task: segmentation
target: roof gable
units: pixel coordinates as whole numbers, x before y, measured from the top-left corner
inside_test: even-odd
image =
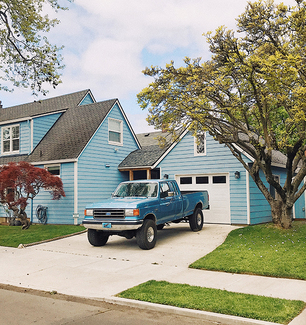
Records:
[[[115,99],[105,101],[92,104],[79,106],[70,108],[61,116],[40,142],[29,157],[29,162],[52,161],[68,159],[77,159],[80,154],[86,145],[102,122],[117,100]]]
[[[11,123],[11,122],[19,119],[28,118],[35,116],[46,114],[54,112],[66,110],[70,107],[74,107],[79,105],[86,95],[91,94],[90,90],[85,90],[69,94],[51,98],[37,101],[30,103],[14,106],[6,108],[0,109],[0,123]]]

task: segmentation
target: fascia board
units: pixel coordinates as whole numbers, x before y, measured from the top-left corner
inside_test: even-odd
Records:
[[[141,146],[131,125],[121,105],[118,99],[117,99],[114,105],[117,104],[127,124],[137,144],[139,148],[140,150],[141,148]]]

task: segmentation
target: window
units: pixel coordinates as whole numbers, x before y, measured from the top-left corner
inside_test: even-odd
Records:
[[[278,197],[278,194],[273,186],[270,183],[270,193],[274,200],[275,198],[277,201]],[[280,183],[280,176],[277,175],[273,175],[274,180],[278,183]]]
[[[216,184],[226,183],[226,176],[213,176],[213,183]]]
[[[110,118],[109,117],[108,122],[109,138],[109,142],[110,144],[121,145],[123,144],[123,135],[122,137],[123,131],[123,125],[121,120],[118,120]]]
[[[15,125],[7,127],[2,127],[2,153],[4,154],[15,153],[19,153],[19,146],[20,130],[19,125]]]
[[[196,184],[207,184],[209,183],[209,179],[208,176],[198,176],[200,177],[196,177]]]
[[[201,156],[206,155],[206,136],[205,132],[200,132],[202,133],[198,133],[194,140],[194,155],[197,156]]]
[[[192,184],[192,177],[180,177],[180,184]]]
[[[49,165],[45,166],[45,169],[49,171],[52,175],[55,175],[60,177],[60,165]]]
[[[161,183],[160,186],[160,198],[163,198],[168,197],[168,193],[170,190],[168,183]]]

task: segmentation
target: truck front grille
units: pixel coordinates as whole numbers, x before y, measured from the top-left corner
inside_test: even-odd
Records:
[[[125,213],[124,209],[94,209],[93,216],[94,214],[94,218],[98,219],[102,218],[103,219],[124,218],[125,218]]]

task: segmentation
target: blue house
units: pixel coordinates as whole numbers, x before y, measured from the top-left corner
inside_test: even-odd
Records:
[[[250,176],[237,159],[233,156],[228,148],[214,140],[208,133],[199,134],[197,142],[188,130],[182,131],[178,141],[173,141],[170,134],[161,132],[145,133],[136,136],[118,100],[114,99],[96,102],[90,90],[84,90],[75,93],[7,108],[0,108],[1,147],[0,156],[0,166],[9,162],[26,161],[41,168],[45,168],[62,179],[66,196],[58,201],[53,201],[48,190],[42,190],[27,208],[26,212],[33,222],[38,222],[35,212],[37,205],[47,206],[48,223],[65,224],[80,223],[83,218],[83,211],[87,204],[110,196],[120,181],[131,179],[157,179],[165,177],[176,179],[182,192],[208,190],[210,199],[210,209],[204,211],[204,221],[208,223],[231,224],[256,224],[271,221],[270,206]],[[273,176],[284,185],[286,174],[285,158],[280,152],[273,152]],[[294,218],[305,218],[305,193],[294,206]],[[253,160],[247,153],[241,152],[247,164],[252,164]],[[163,137],[165,143],[163,147],[158,146],[158,137]],[[0,208],[0,219],[6,217],[4,210]],[[271,194],[275,195],[274,189],[270,188]]]
[[[208,223],[231,224],[256,224],[272,221],[270,206],[248,173],[239,161],[235,158],[227,147],[217,142],[207,133],[200,135],[197,141],[187,129],[180,136],[179,141],[173,142],[169,134],[160,132],[146,133],[137,135],[142,148],[131,152],[119,165],[119,171],[129,171],[130,179],[170,177],[177,180],[181,191],[202,190],[209,190],[210,209],[204,211],[204,221]],[[279,152],[273,152],[273,170],[274,176],[280,183],[284,185],[286,174],[286,158]],[[294,218],[305,218],[305,193],[296,203],[294,209]],[[162,149],[158,146],[157,139],[161,136],[165,138],[165,145]],[[253,163],[252,157],[242,152],[245,162],[249,164]],[[275,195],[274,188],[270,188],[271,193]]]
[[[90,90],[85,90],[79,92],[22,105],[0,109],[1,146],[0,157],[0,166],[9,162],[26,161],[38,167],[45,168],[62,179],[66,196],[58,201],[51,200],[50,193],[46,190],[42,190],[33,201],[33,214],[29,205],[26,211],[34,222],[38,222],[35,213],[37,205],[48,206],[48,223],[63,224],[79,223],[83,217],[84,206],[89,202],[96,201],[109,196],[119,182],[129,179],[128,173],[118,171],[118,164],[132,151],[140,148],[139,143],[125,114],[118,100],[114,99],[101,102],[96,102]],[[6,217],[4,210],[0,209],[0,217]]]

